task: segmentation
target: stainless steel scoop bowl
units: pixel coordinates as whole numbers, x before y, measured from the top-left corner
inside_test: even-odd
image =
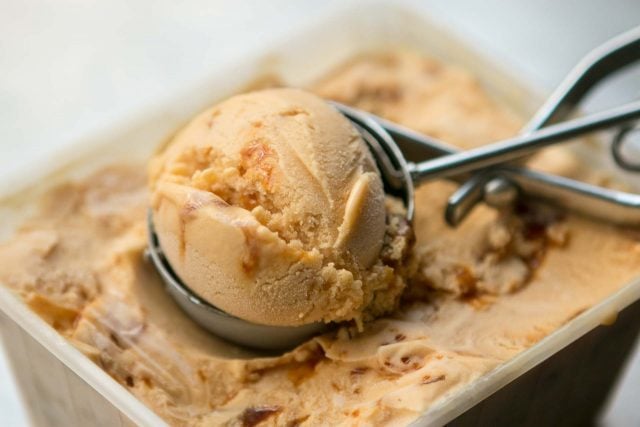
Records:
[[[164,282],[166,290],[176,302],[195,322],[216,335],[227,340],[244,346],[262,350],[285,350],[305,341],[311,336],[327,330],[329,326],[318,322],[296,327],[285,327],[256,324],[234,316],[216,307],[192,291],[176,274],[164,255],[154,228],[152,211],[148,211],[147,220],[148,244],[145,256],[155,267]],[[348,117],[353,116],[353,122],[359,129],[379,165],[387,194],[393,195],[402,199],[406,207],[409,220],[413,219],[413,187],[407,164],[402,154],[387,132],[374,121],[360,122],[366,118],[366,113],[349,110],[344,107],[339,107]]]
[[[537,114],[528,132],[510,139],[472,150],[461,152],[446,144],[429,138],[365,112],[334,103],[335,107],[357,127],[377,163],[387,194],[401,199],[405,205],[407,219],[411,222],[414,216],[414,187],[424,180],[438,178],[450,178],[462,183],[459,192],[465,196],[449,203],[445,216],[452,225],[457,224],[476,202],[481,200],[498,207],[510,204],[518,197],[535,197],[609,221],[640,226],[640,195],[601,188],[528,170],[512,162],[549,145],[559,143],[583,134],[609,128],[628,129],[640,118],[640,100],[607,111],[547,126],[548,120],[541,122]],[[280,327],[255,324],[226,313],[201,298],[187,287],[174,272],[164,256],[154,229],[152,215],[149,211],[148,220],[149,245],[146,254],[164,280],[167,290],[183,310],[204,328],[225,339],[244,346],[267,350],[281,350],[290,348],[327,328],[324,324],[316,323],[295,327]],[[599,61],[590,60],[589,64],[596,64],[598,79],[640,58],[640,31],[636,30],[610,42],[608,48],[599,53]],[[565,98],[554,95],[542,110],[545,117],[563,108]],[[609,61],[606,59],[623,53],[624,61]],[[585,87],[584,79],[573,79],[578,87]],[[571,88],[565,83],[561,91],[572,93]],[[582,75],[589,75],[589,70],[582,70]],[[610,65],[603,71],[602,62]],[[494,186],[480,185],[495,182]]]

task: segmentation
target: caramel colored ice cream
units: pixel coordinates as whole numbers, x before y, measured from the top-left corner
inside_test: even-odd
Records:
[[[447,181],[433,181],[419,187],[416,192],[415,246],[416,270],[400,270],[407,227],[389,212],[379,261],[392,277],[403,276],[406,286],[400,306],[394,313],[366,323],[360,332],[350,321],[281,355],[256,354],[223,341],[206,332],[185,316],[163,289],[162,280],[142,255],[146,244],[145,221],[149,198],[143,164],[115,165],[52,189],[40,201],[39,211],[16,231],[15,237],[0,246],[0,281],[21,297],[27,305],[120,384],[174,426],[364,425],[405,425],[441,405],[596,304],[615,293],[640,274],[640,240],[638,230],[604,223],[530,202],[502,212],[480,205],[458,229],[449,228],[441,217],[448,197],[457,186]],[[517,133],[522,122],[488,96],[476,79],[467,72],[409,51],[357,57],[310,87],[317,94],[381,114],[400,123],[465,148],[485,144]],[[168,192],[182,207],[188,195],[204,193],[204,201],[225,199],[224,191],[211,191],[209,180],[170,176],[167,171],[154,175],[155,194],[161,185],[186,187],[185,191]],[[539,167],[581,179],[588,175],[569,151],[546,151],[544,161],[532,159]],[[207,112],[185,129],[161,157],[178,156],[193,142],[207,138],[190,138],[186,132],[206,133]],[[226,203],[258,227],[276,223],[272,217],[256,215],[229,198]],[[367,169],[354,163],[354,182]],[[344,214],[337,209],[330,220],[340,225]],[[4,202],[5,212],[13,211],[12,201]],[[335,243],[335,236],[317,235]],[[231,155],[243,149],[228,147]],[[237,236],[238,248],[245,243]],[[340,199],[332,190],[330,198]]]
[[[236,96],[200,114],[171,140],[165,150],[154,159],[150,169],[154,223],[164,252],[175,271],[190,288],[216,306],[236,316],[258,323],[276,325],[295,325],[312,322],[360,319],[373,300],[389,299],[385,311],[395,308],[401,289],[392,279],[392,268],[384,265],[380,258],[386,227],[385,192],[374,162],[359,133],[344,116],[316,95],[295,89],[270,89]]]

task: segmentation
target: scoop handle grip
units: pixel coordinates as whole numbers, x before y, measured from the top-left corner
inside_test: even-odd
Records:
[[[545,147],[566,141],[572,138],[596,131],[630,123],[640,118],[640,101],[636,101],[598,113],[548,126],[537,131],[522,135],[474,149],[436,158],[410,165],[412,179],[416,185],[427,179],[442,178],[465,173],[511,161],[531,154]]]

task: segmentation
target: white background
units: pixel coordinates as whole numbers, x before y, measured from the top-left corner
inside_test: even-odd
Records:
[[[46,157],[76,136],[104,126],[157,99],[186,83],[205,75],[222,62],[240,57],[245,49],[268,42],[294,27],[302,27],[308,15],[326,13],[345,0],[313,1],[309,0],[233,1],[208,0],[184,2],[172,0],[0,0],[0,178],[25,167],[36,157]],[[551,90],[576,61],[591,47],[640,23],[640,2],[633,0],[556,0],[414,1],[403,2],[412,3],[484,51],[515,68],[523,78],[546,90]],[[640,425],[640,406],[636,403],[640,390],[640,356],[636,356],[611,409],[605,419],[605,424],[615,426]],[[0,351],[0,426],[26,426],[26,420],[4,358]],[[617,94],[639,94],[640,78],[616,89]]]

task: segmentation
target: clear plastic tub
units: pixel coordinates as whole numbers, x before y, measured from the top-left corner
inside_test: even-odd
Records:
[[[72,150],[60,154],[58,162],[35,165],[1,184],[0,193],[5,196],[0,208],[3,221],[0,230],[0,238],[5,238],[31,209],[36,197],[56,182],[85,174],[100,165],[126,158],[146,159],[158,144],[195,113],[265,74],[276,74],[289,84],[302,85],[354,54],[387,46],[404,46],[414,48],[473,70],[494,95],[526,116],[539,104],[540,97],[500,67],[472,51],[436,25],[413,11],[383,2],[368,5],[366,14],[356,7],[341,7],[330,17],[321,17],[301,34],[291,34],[286,41],[260,52],[247,52],[245,61],[212,72],[208,79],[194,84],[124,122],[77,141]],[[640,280],[636,280],[574,319],[529,349],[433,406],[416,421],[416,425],[493,425],[511,425],[578,424],[590,420],[602,405],[633,343],[640,325]],[[165,425],[161,419],[58,334],[10,292],[0,286],[0,328],[5,347],[34,425]],[[600,157],[587,154],[592,160]]]

